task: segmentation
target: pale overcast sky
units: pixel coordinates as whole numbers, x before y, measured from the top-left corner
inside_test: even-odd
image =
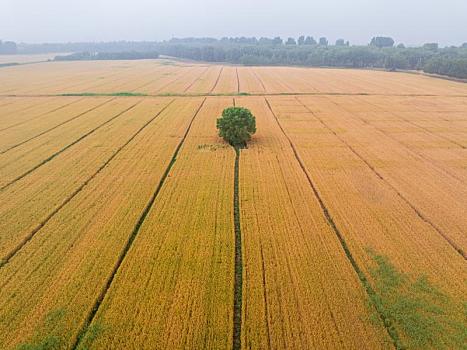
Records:
[[[239,0],[235,1],[209,0],[188,1],[184,0],[74,0],[0,0],[0,39],[21,42],[109,41],[114,40],[161,40],[173,37],[202,36],[220,37],[225,36],[267,36],[296,37],[301,34],[317,37],[326,36],[332,41],[341,37],[356,44],[366,44],[373,35],[391,35],[396,41],[411,45],[417,45],[426,42],[438,42],[442,45],[458,45],[467,41],[467,0]]]

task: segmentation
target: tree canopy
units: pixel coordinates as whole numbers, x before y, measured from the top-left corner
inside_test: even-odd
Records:
[[[319,45],[324,46],[328,46],[328,41],[326,37],[322,37],[320,38],[319,39]]]
[[[417,70],[464,79],[467,79],[467,43],[458,46],[442,47],[433,43],[419,47],[406,47],[402,44],[395,46],[393,38],[383,37],[376,37],[371,40],[371,45],[350,45],[348,41],[342,46],[342,40],[338,40],[335,45],[330,45],[324,37],[320,40],[320,46],[313,37],[301,35],[298,39],[298,46],[292,39],[287,46],[281,37],[271,38],[240,37],[208,38],[175,38],[168,41],[158,42],[153,41],[141,42],[122,41],[116,42],[32,44],[18,43],[17,52],[23,54],[61,52],[75,52],[76,54],[56,59],[114,59],[119,58],[130,59],[155,58],[157,53],[168,56],[211,62],[227,62],[235,64],[254,65],[294,65],[319,67],[378,68],[392,70],[398,69],[407,70]],[[7,44],[3,42],[0,47],[9,47],[8,52],[15,52],[13,43]]]
[[[250,110],[240,107],[232,107],[224,109],[221,117],[217,119],[217,127],[219,130],[219,136],[236,148],[244,147],[246,146],[246,142],[250,140],[252,135],[256,132],[256,121]]]
[[[16,43],[11,41],[7,41],[3,42],[0,39],[0,54],[16,54],[17,52],[17,47]]]
[[[370,43],[370,46],[375,46],[380,48],[389,47],[393,47],[394,43],[395,43],[393,39],[389,37],[373,37]]]

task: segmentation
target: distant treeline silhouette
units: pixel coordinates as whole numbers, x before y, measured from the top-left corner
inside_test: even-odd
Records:
[[[0,54],[16,54],[17,52],[17,46],[15,42],[9,41],[4,41],[0,40]]]
[[[20,44],[17,49],[22,53],[69,52],[79,52],[70,56],[56,58],[61,60],[68,59],[129,59],[154,58],[142,54],[157,54],[207,62],[222,62],[249,65],[288,65],[322,67],[371,68],[391,70],[414,70],[460,78],[467,79],[467,42],[461,45],[442,48],[436,43],[428,43],[420,47],[406,47],[402,44],[395,45],[395,41],[389,37],[373,37],[367,46],[355,46],[343,39],[339,39],[331,46],[326,37],[316,39],[311,36],[301,36],[297,38],[289,38],[285,40],[279,37],[271,38],[240,37],[219,39],[211,38],[177,38],[161,42],[130,42],[126,41],[91,43],[37,44]],[[117,55],[105,57],[110,53]]]
[[[159,58],[159,52],[142,52],[130,51],[128,52],[83,52],[75,53],[67,55],[59,55],[54,58],[54,60],[59,61],[65,61],[88,60],[128,60],[151,59],[155,59]]]

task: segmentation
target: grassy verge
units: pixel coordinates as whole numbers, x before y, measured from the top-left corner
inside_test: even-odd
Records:
[[[146,96],[148,95],[144,93],[132,92],[125,92],[105,93],[104,93],[82,92],[84,93],[68,93],[60,94],[60,96],[87,96],[91,97],[96,96],[114,96],[121,97],[142,96]]]

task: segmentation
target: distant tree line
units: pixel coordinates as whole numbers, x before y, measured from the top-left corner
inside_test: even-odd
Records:
[[[81,52],[153,52],[157,51],[158,42],[152,41],[140,41],[136,42],[130,41],[116,41],[112,42],[83,42],[61,43],[22,44],[18,44],[18,52],[26,54],[54,53]]]
[[[9,41],[1,41],[0,39],[0,54],[16,54],[17,52],[17,46],[15,42]]]
[[[22,53],[66,52],[81,52],[66,58],[57,56],[57,60],[83,59],[130,59],[153,58],[155,53],[163,55],[209,62],[224,62],[248,65],[291,65],[323,67],[374,68],[392,70],[420,70],[431,73],[467,79],[467,42],[461,45],[442,48],[436,43],[427,43],[420,47],[407,47],[401,43],[396,45],[394,39],[377,35],[365,46],[354,46],[341,37],[332,46],[326,37],[317,38],[303,35],[296,39],[292,38],[283,39],[279,37],[269,38],[242,37],[206,38],[175,38],[168,41],[158,42],[153,41],[137,42],[126,41],[91,43],[35,44],[18,44],[18,51]]]
[[[323,67],[372,68],[391,70],[421,70],[426,72],[460,78],[467,79],[467,44],[457,47],[439,48],[438,43],[427,43],[421,47],[407,48],[402,44],[394,46],[395,42],[392,38],[384,37],[374,37],[368,46],[350,46],[349,42],[339,38],[334,45],[330,45],[325,37],[319,38],[317,42],[312,36],[306,37],[302,36],[297,39],[289,38],[284,41],[280,38],[269,39],[239,38],[222,39],[217,41],[202,39],[178,39],[158,44],[158,51],[163,55],[210,62],[226,62],[247,65],[291,65]]]
[[[140,52],[131,51],[127,52],[85,52],[75,53],[67,55],[59,55],[54,58],[55,61],[66,61],[89,60],[128,60],[151,59],[155,59],[159,58],[159,53],[155,52]]]

